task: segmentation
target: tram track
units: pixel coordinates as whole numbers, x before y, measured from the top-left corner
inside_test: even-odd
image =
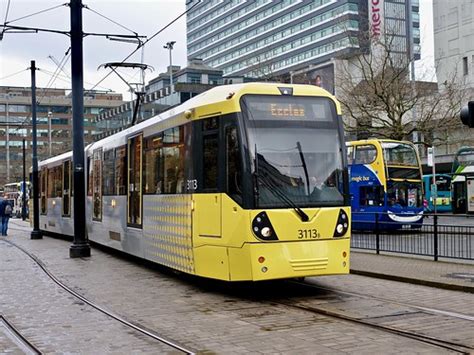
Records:
[[[380,317],[361,318],[348,315],[341,312],[333,311],[318,306],[299,303],[297,299],[279,301],[278,300],[270,301],[274,304],[305,311],[365,326],[398,335],[462,354],[474,354],[474,346],[468,345],[453,341],[442,339],[417,332],[398,328],[373,322],[368,319],[377,319]],[[321,290],[342,295],[353,296],[385,302],[417,310],[422,312],[451,317],[458,319],[470,321],[474,321],[474,317],[468,315],[427,307],[420,306],[392,300],[376,296],[371,296],[349,291],[341,291],[336,289],[316,285],[300,281],[288,281],[289,283],[308,288]]]
[[[401,306],[407,307],[421,311],[438,315],[441,315],[450,317],[474,322],[474,316],[443,310],[438,309],[430,307],[426,307],[399,301],[377,296],[373,296],[365,294],[349,291],[343,291],[333,288],[325,287],[317,285],[312,284],[307,282],[295,281],[287,281],[301,286],[326,291],[339,294],[344,295],[359,297],[366,299],[371,299],[394,304]]]
[[[467,345],[449,341],[417,333],[412,331],[408,331],[371,322],[366,320],[353,317],[340,313],[331,311],[318,307],[301,305],[284,301],[272,301],[273,304],[292,308],[309,312],[320,315],[361,325],[375,329],[387,332],[408,338],[444,349],[456,352],[460,354],[472,354],[474,351],[474,347]]]
[[[115,313],[108,310],[94,302],[91,301],[82,295],[72,289],[58,279],[55,275],[51,273],[40,259],[22,247],[9,240],[2,238],[1,240],[20,250],[37,264],[44,273],[56,284],[70,294],[91,307],[141,334],[153,339],[185,354],[195,355],[197,351],[189,348],[178,343],[155,332],[140,324],[126,320],[125,318]],[[39,351],[33,354],[41,354]]]
[[[11,322],[4,316],[0,314],[0,332],[6,335],[15,345],[19,350],[26,354],[31,355],[41,355],[42,353],[33,343],[14,326],[12,322]]]

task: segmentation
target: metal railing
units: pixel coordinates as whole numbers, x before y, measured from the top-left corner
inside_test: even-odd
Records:
[[[353,213],[352,220],[352,231],[351,248],[374,250],[378,254],[382,252],[387,252],[428,256],[432,257],[436,261],[440,258],[474,260],[474,216],[446,214],[424,214],[423,220],[419,223],[405,224],[389,221],[388,213]]]

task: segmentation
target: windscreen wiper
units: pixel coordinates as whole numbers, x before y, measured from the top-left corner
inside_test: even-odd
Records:
[[[282,192],[280,186],[274,183],[269,179],[265,178],[261,175],[257,175],[256,178],[272,193],[282,201],[288,206],[294,209],[299,216],[303,222],[310,221],[308,215],[300,208],[287,196]],[[269,176],[266,173],[265,176]]]

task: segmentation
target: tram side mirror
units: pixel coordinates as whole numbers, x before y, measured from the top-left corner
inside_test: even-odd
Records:
[[[463,107],[460,114],[461,120],[463,124],[469,126],[470,128],[474,128],[474,101],[469,101],[467,106]]]

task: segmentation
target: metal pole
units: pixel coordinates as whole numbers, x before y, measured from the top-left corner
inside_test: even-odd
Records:
[[[31,68],[32,96],[32,148],[33,152],[32,163],[33,167],[32,178],[33,200],[33,211],[34,215],[33,220],[33,230],[30,237],[32,239],[42,239],[42,234],[39,228],[39,188],[38,169],[37,146],[37,125],[36,104],[37,106],[36,97],[35,62],[36,61],[32,60],[30,70]]]
[[[6,183],[10,183],[10,156],[9,137],[9,101],[8,103],[9,94],[7,94],[6,111],[6,164],[7,172],[6,170],[7,179]]]
[[[436,172],[435,163],[435,148],[433,144],[432,149],[432,155],[433,159],[432,170],[432,174],[433,186],[432,190],[433,194],[433,209],[435,216],[437,212],[436,202],[437,196]]]
[[[24,137],[22,142],[23,152],[23,179],[22,206],[22,211],[21,209],[22,220],[25,221],[26,219],[26,195],[27,191],[26,180],[26,152],[25,139]]]
[[[176,42],[174,41],[169,41],[171,42],[167,42],[165,46],[162,46],[165,48],[169,50],[169,54],[170,64],[169,68],[170,84],[170,94],[172,94],[174,90],[173,89],[173,84],[172,65],[172,51],[173,47]]]
[[[53,156],[52,155],[52,145],[51,130],[51,126],[52,112],[48,112],[48,134],[49,152],[49,157]]]
[[[434,261],[438,261],[438,216],[435,214],[433,218],[433,224],[434,234],[433,245]]]
[[[71,59],[72,93],[73,133],[73,164],[74,198],[74,236],[73,243],[70,248],[70,257],[90,257],[90,246],[86,234],[85,192],[84,157],[84,138],[83,115],[84,111],[83,92],[83,52],[82,43],[83,39],[82,22],[82,0],[71,0],[70,4],[71,36]]]
[[[169,47],[169,52],[170,66],[169,70],[170,74],[170,84],[171,90],[170,94],[172,94],[174,90],[173,89],[173,82],[172,65],[172,50],[173,48],[171,44]]]

